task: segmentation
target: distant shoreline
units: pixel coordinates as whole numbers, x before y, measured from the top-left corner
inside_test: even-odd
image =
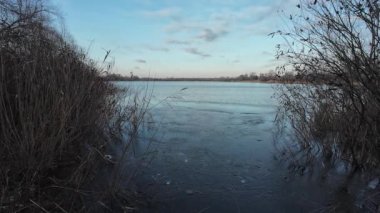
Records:
[[[141,78],[137,80],[132,80],[126,79],[120,80],[111,80],[109,81],[122,82],[129,82],[148,81],[153,81],[172,82],[183,82],[187,81],[192,82],[221,82],[240,83],[262,83],[277,84],[286,83],[290,84],[301,83],[305,83],[300,81],[278,80],[270,80],[266,81],[258,80],[236,80],[212,79],[208,79],[204,78],[200,79],[189,78],[189,79],[184,78],[178,79],[147,79]]]
[[[140,77],[136,75],[131,74],[130,76],[124,76],[120,74],[108,74],[102,77],[106,81],[162,81],[194,81],[225,82],[238,82],[261,83],[290,83],[288,84],[297,83],[305,83],[306,79],[299,75],[295,75],[294,73],[290,72],[284,73],[280,75],[273,72],[268,73],[262,73],[258,75],[254,73],[244,74],[234,77],[176,77],[154,78],[148,77]]]

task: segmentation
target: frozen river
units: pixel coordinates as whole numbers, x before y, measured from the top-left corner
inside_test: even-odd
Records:
[[[273,142],[274,126],[274,121],[276,113],[276,101],[273,97],[274,91],[272,84],[254,83],[205,82],[126,82],[117,84],[121,86],[132,86],[138,89],[149,87],[148,91],[152,91],[150,112],[152,116],[153,129],[142,131],[142,139],[136,146],[137,153],[145,151],[148,143],[152,161],[144,164],[144,168],[138,173],[137,180],[140,190],[151,198],[151,205],[141,211],[146,212],[306,212],[322,210],[326,204],[335,200],[342,200],[351,199],[349,193],[337,191],[337,184],[340,180],[339,175],[323,182],[311,175],[298,176],[290,175],[284,162],[279,158]]]

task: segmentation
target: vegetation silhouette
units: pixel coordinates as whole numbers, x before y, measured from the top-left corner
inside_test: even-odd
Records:
[[[106,63],[98,65],[93,61],[77,46],[67,34],[56,29],[52,20],[57,17],[53,9],[47,6],[47,1],[39,0],[0,0],[0,169],[0,211],[11,212],[27,211],[32,212],[50,211],[67,212],[85,212],[108,208],[108,203],[116,199],[121,209],[133,204],[130,199],[125,199],[128,195],[120,185],[121,164],[135,138],[138,129],[146,112],[148,102],[144,98],[140,98],[129,91],[122,91],[101,77],[111,67]],[[116,142],[123,152],[120,156],[112,155],[108,148]],[[94,177],[105,171],[109,171],[109,178],[101,181],[95,181]],[[100,169],[114,164],[114,169],[108,170]],[[123,142],[117,143],[125,137],[122,133],[130,133]],[[103,61],[106,62],[109,51]]]
[[[380,9],[379,2],[370,0],[359,0],[315,1],[301,0],[297,7],[299,12],[293,15],[287,28],[270,34],[271,36],[280,35],[284,40],[284,44],[277,45],[277,58],[285,63],[277,68],[277,73],[294,72],[305,84],[278,85],[276,96],[280,103],[277,119],[277,123],[280,131],[287,125],[296,136],[295,143],[291,142],[292,148],[286,148],[286,154],[293,162],[293,168],[302,171],[306,167],[322,161],[325,168],[334,168],[339,164],[343,163],[350,172],[365,171],[370,172],[379,167],[380,163],[380,74],[379,69],[380,39],[379,35]]]

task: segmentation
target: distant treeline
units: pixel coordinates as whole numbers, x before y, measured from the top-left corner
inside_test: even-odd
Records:
[[[155,78],[139,77],[135,75],[131,74],[130,76],[126,76],[119,74],[108,74],[103,77],[105,80],[112,81],[148,81],[146,80],[153,81],[224,81],[228,82],[239,81],[267,82],[302,82],[305,78],[290,72],[280,74],[273,72],[263,73],[257,74],[254,72],[247,74],[243,74],[236,77],[228,77],[206,78],[176,78],[172,77],[168,78]]]

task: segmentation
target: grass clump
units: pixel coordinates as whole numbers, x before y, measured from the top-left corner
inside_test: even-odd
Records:
[[[67,37],[54,28],[51,20],[54,16],[44,1],[34,0],[0,0],[0,211],[8,212],[27,211],[55,211],[68,212],[88,211],[85,196],[92,196],[92,192],[84,190],[91,181],[102,160],[107,160],[106,149],[113,139],[119,136],[127,122],[133,122],[133,126],[137,126],[142,117],[137,108],[120,105],[122,96],[112,84],[103,80],[100,76],[104,70],[92,61]]]

